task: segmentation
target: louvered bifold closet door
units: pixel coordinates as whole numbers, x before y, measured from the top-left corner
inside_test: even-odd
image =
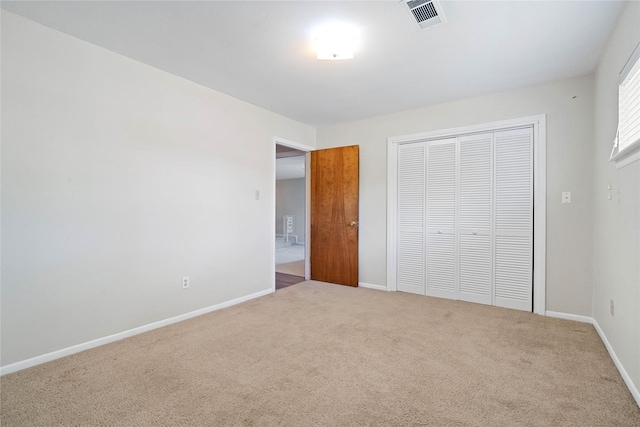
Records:
[[[477,303],[492,304],[492,266],[493,262],[492,249],[492,181],[493,133],[459,137],[459,195],[458,199],[459,221],[459,290],[458,299]]]
[[[532,127],[514,130],[495,132],[495,236],[494,305],[528,311],[532,311],[532,293],[533,215],[533,135]]]
[[[426,295],[446,298],[457,299],[456,217],[456,138],[430,141],[427,146],[427,166],[426,170],[427,224],[427,268]]]
[[[397,287],[399,291],[421,294],[425,295],[425,223],[425,165],[426,143],[415,143],[398,146],[398,232],[397,275]]]

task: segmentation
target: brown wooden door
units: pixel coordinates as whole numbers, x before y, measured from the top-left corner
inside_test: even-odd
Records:
[[[359,146],[350,146],[337,148],[311,151],[311,182],[311,240],[310,257],[311,279],[326,282],[358,287],[358,212],[359,190]]]

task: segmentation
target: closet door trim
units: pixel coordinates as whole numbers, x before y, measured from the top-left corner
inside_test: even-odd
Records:
[[[399,145],[441,139],[458,137],[475,133],[494,132],[528,126],[533,126],[533,187],[534,224],[533,237],[534,241],[533,260],[533,313],[545,315],[546,283],[545,279],[546,269],[546,115],[540,115],[478,125],[393,137],[388,138],[387,151],[387,291],[397,291],[397,270],[398,226],[397,221],[398,149]]]

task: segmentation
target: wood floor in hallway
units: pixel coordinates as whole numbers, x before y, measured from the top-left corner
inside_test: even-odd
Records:
[[[301,282],[305,281],[304,277],[297,276],[286,274],[280,273],[276,273],[276,290],[284,288]]]

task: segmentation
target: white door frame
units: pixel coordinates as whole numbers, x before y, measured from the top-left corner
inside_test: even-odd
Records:
[[[387,188],[387,291],[397,291],[397,165],[398,145],[403,144],[428,140],[448,138],[473,133],[490,132],[523,126],[533,126],[534,148],[533,152],[534,174],[534,219],[533,288],[533,312],[545,316],[546,300],[546,114],[476,125],[393,137],[388,138]]]
[[[271,205],[272,218],[271,225],[272,230],[271,235],[275,237],[276,231],[275,223],[276,219],[276,145],[280,145],[285,146],[306,152],[305,159],[305,254],[305,280],[309,280],[310,276],[310,183],[310,152],[316,149],[313,147],[278,137],[274,137],[272,150],[273,170],[272,182],[273,186]],[[274,292],[276,287],[275,278],[275,248],[272,244],[271,262],[272,268],[271,279],[272,277],[272,288]]]

